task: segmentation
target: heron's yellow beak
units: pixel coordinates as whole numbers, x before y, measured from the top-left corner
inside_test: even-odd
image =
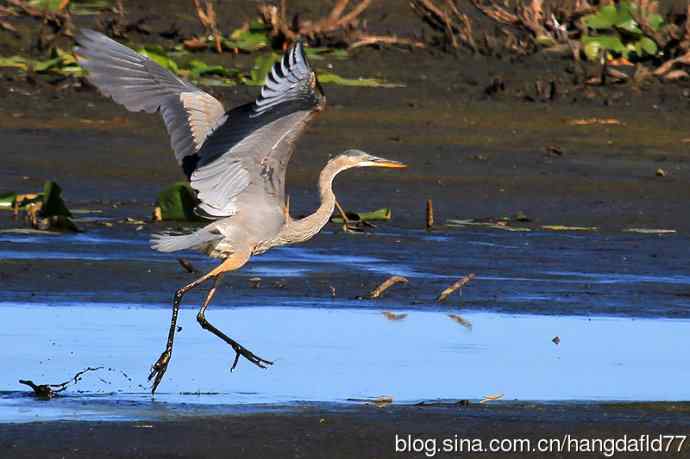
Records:
[[[384,158],[374,157],[371,161],[371,165],[375,167],[394,168],[406,168],[407,166],[403,163],[398,161],[390,160]]]

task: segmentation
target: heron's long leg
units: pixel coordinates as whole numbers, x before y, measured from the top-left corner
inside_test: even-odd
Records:
[[[235,350],[236,354],[231,370],[234,370],[238,362],[240,356],[244,357],[248,360],[261,368],[265,368],[269,365],[272,365],[273,362],[260,358],[234,340],[223,333],[210,323],[205,317],[205,313],[209,304],[215,293],[217,284],[222,278],[224,274],[220,274],[214,279],[214,283],[199,311],[197,315],[197,320],[202,328],[212,333],[227,343]]]
[[[176,329],[179,311],[183,297],[186,293],[195,288],[216,275],[214,270],[189,284],[177,290],[173,298],[171,322],[165,350],[163,352],[152,368],[152,370],[148,378],[149,380],[154,379],[152,387],[152,392],[154,394],[166,371],[171,357]]]

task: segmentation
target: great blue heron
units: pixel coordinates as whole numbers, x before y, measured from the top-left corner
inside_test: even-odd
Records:
[[[152,236],[152,247],[162,253],[195,248],[223,262],[200,278],[176,291],[172,305],[172,317],[166,347],[149,374],[154,394],[167,369],[172,353],[179,308],[184,295],[210,279],[212,285],[196,316],[200,325],[229,344],[237,352],[231,369],[236,368],[240,355],[261,368],[273,363],[257,356],[213,326],[204,315],[224,273],[244,267],[252,255],[260,254],[273,247],[306,241],[320,231],[330,219],[336,202],[331,183],[339,172],[356,167],[404,168],[402,163],[377,157],[358,150],[349,150],[329,161],[320,173],[319,186],[321,205],[312,215],[296,220],[290,218],[285,202],[285,179],[288,162],[294,150],[294,143],[311,119],[325,107],[325,96],[307,59],[301,41],[296,42],[272,68],[256,101],[226,112],[218,100],[188,82],[181,79],[149,59],[95,31],[83,30],[77,38],[79,46],[76,50],[81,64],[88,72],[88,79],[105,94],[131,111],[161,112],[175,155],[201,202],[195,210],[199,215],[214,221],[190,234],[176,236],[157,234]]]

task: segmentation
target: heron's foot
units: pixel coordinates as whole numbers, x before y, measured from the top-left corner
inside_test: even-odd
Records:
[[[232,372],[236,367],[241,356],[247,359],[247,360],[260,368],[267,368],[268,366],[273,364],[273,362],[264,359],[257,356],[253,353],[233,340],[230,344],[233,348],[235,350],[236,354],[231,370]]]
[[[149,374],[148,379],[150,382],[153,378],[152,390],[152,394],[154,394],[164,375],[167,369],[169,362],[171,358],[172,350],[171,348],[166,348],[166,349],[152,367],[151,373]]]

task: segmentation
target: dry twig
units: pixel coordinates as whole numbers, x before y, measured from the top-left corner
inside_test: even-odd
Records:
[[[380,297],[385,291],[394,285],[399,283],[403,284],[407,284],[408,280],[404,277],[395,275],[397,276],[392,276],[382,283],[377,287],[369,293],[368,297],[371,299],[376,299]]]
[[[459,279],[454,283],[450,286],[441,292],[436,301],[438,302],[442,302],[446,301],[449,296],[454,292],[462,288],[475,278],[475,274],[472,273]]]
[[[212,0],[193,0],[197,15],[199,20],[206,30],[206,32],[214,37],[215,48],[218,53],[222,53],[222,36],[218,28],[216,15]]]
[[[104,367],[97,367],[95,368],[89,367],[78,372],[70,379],[60,384],[43,384],[37,385],[31,380],[19,380],[19,383],[26,385],[32,388],[37,397],[48,399],[52,398],[62,391],[66,390],[69,384],[76,384],[84,373],[100,370]]]
[[[410,5],[414,12],[432,27],[439,30],[443,31],[447,40],[453,48],[459,48],[462,44],[476,52],[477,48],[473,33],[471,21],[467,15],[459,10],[452,0],[444,0],[445,7],[439,6],[432,0],[411,0]]]
[[[287,0],[281,0],[280,5],[260,4],[258,9],[263,21],[271,27],[273,37],[281,37],[285,48],[299,37],[306,37],[312,40],[317,39],[325,39],[329,41],[339,41],[344,40],[352,48],[375,45],[397,45],[417,47],[422,47],[425,45],[418,41],[393,35],[379,35],[367,34],[362,30],[361,17],[373,0],[361,0],[352,6],[350,0],[337,0],[328,15],[315,21],[306,20],[300,21],[297,15],[292,20],[288,19]]]

